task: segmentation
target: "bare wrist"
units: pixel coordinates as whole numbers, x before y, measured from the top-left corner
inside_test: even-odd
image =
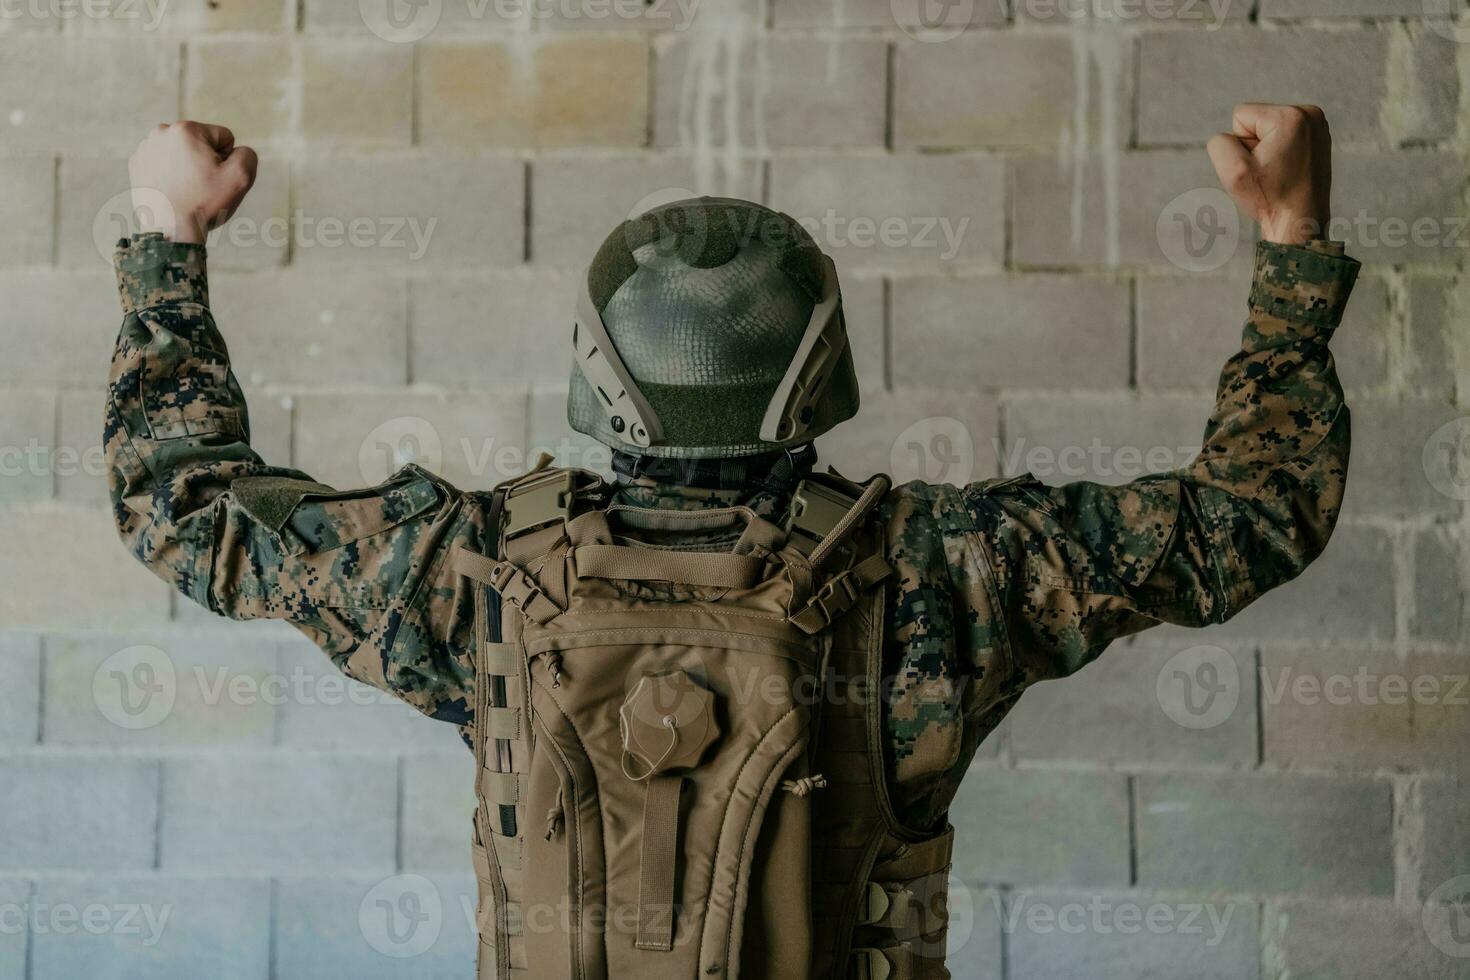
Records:
[[[1310,241],[1317,240],[1325,237],[1328,222],[1322,218],[1308,217],[1287,216],[1263,222],[1261,226],[1261,240],[1287,245],[1303,245]]]

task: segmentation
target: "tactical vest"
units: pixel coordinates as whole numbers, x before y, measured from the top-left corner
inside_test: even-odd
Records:
[[[474,581],[477,649],[474,739],[479,777],[472,853],[479,885],[479,980],[926,980],[950,977],[943,964],[952,830],[925,839],[900,827],[889,804],[880,736],[880,664],[887,565],[883,527],[868,515],[889,486],[885,477],[860,486],[835,477],[810,477],[797,487],[784,528],[743,507],[676,511],[608,505],[607,487],[585,470],[538,469],[495,490],[490,525],[500,529],[497,556],[457,550],[455,570]]]

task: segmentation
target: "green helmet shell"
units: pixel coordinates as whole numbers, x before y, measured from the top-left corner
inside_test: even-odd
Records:
[[[670,203],[622,223],[605,239],[588,271],[585,301],[600,315],[600,328],[581,315],[573,342],[579,351],[570,382],[567,417],[572,427],[617,450],[666,458],[723,458],[754,454],[803,444],[857,413],[859,397],[833,266],[802,226],[784,214],[747,201],[706,197]],[[617,390],[635,388],[635,400],[653,419],[651,438],[636,442],[624,414],[611,406]],[[594,371],[585,357],[604,343],[610,343],[618,374]]]

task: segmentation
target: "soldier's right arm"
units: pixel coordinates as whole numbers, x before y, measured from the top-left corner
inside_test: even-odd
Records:
[[[236,619],[278,618],[289,622],[315,641],[347,675],[398,695],[430,716],[460,724],[467,722],[473,599],[449,566],[448,554],[455,543],[482,540],[478,500],[411,466],[380,487],[340,493],[294,469],[268,465],[251,447],[246,405],[209,306],[204,246],[154,231],[120,242],[115,257],[124,317],[113,358],[104,423],[104,442],[114,519],[124,543],[140,561],[181,593],[217,613]],[[174,229],[182,239],[195,237],[186,229]]]

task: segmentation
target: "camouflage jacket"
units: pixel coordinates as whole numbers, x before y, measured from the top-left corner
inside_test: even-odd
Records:
[[[889,542],[891,611],[886,623],[884,720],[893,797],[903,819],[920,829],[941,820],[978,745],[1031,682],[1073,674],[1113,640],[1161,622],[1197,627],[1226,620],[1266,591],[1296,576],[1326,545],[1342,501],[1349,450],[1349,416],[1328,346],[1359,269],[1334,243],[1301,247],[1259,244],[1241,349],[1225,364],[1198,458],[1184,468],[1114,487],[1082,482],[1051,488],[1028,476],[959,486],[912,483],[892,489],[881,505],[891,525],[906,528]],[[120,243],[116,258],[124,318],[111,369],[104,435],[114,516],[123,541],[137,558],[189,598],[226,617],[284,619],[312,638],[347,675],[396,694],[431,717],[464,726],[473,703],[471,585],[453,572],[447,557],[455,545],[493,551],[487,525],[488,492],[461,490],[412,465],[375,488],[338,492],[293,469],[269,465],[251,449],[246,406],[208,304],[204,249],[146,236]],[[626,503],[688,507],[741,501],[778,516],[799,473],[777,470],[754,482],[736,479],[713,491],[636,478],[616,491]]]

